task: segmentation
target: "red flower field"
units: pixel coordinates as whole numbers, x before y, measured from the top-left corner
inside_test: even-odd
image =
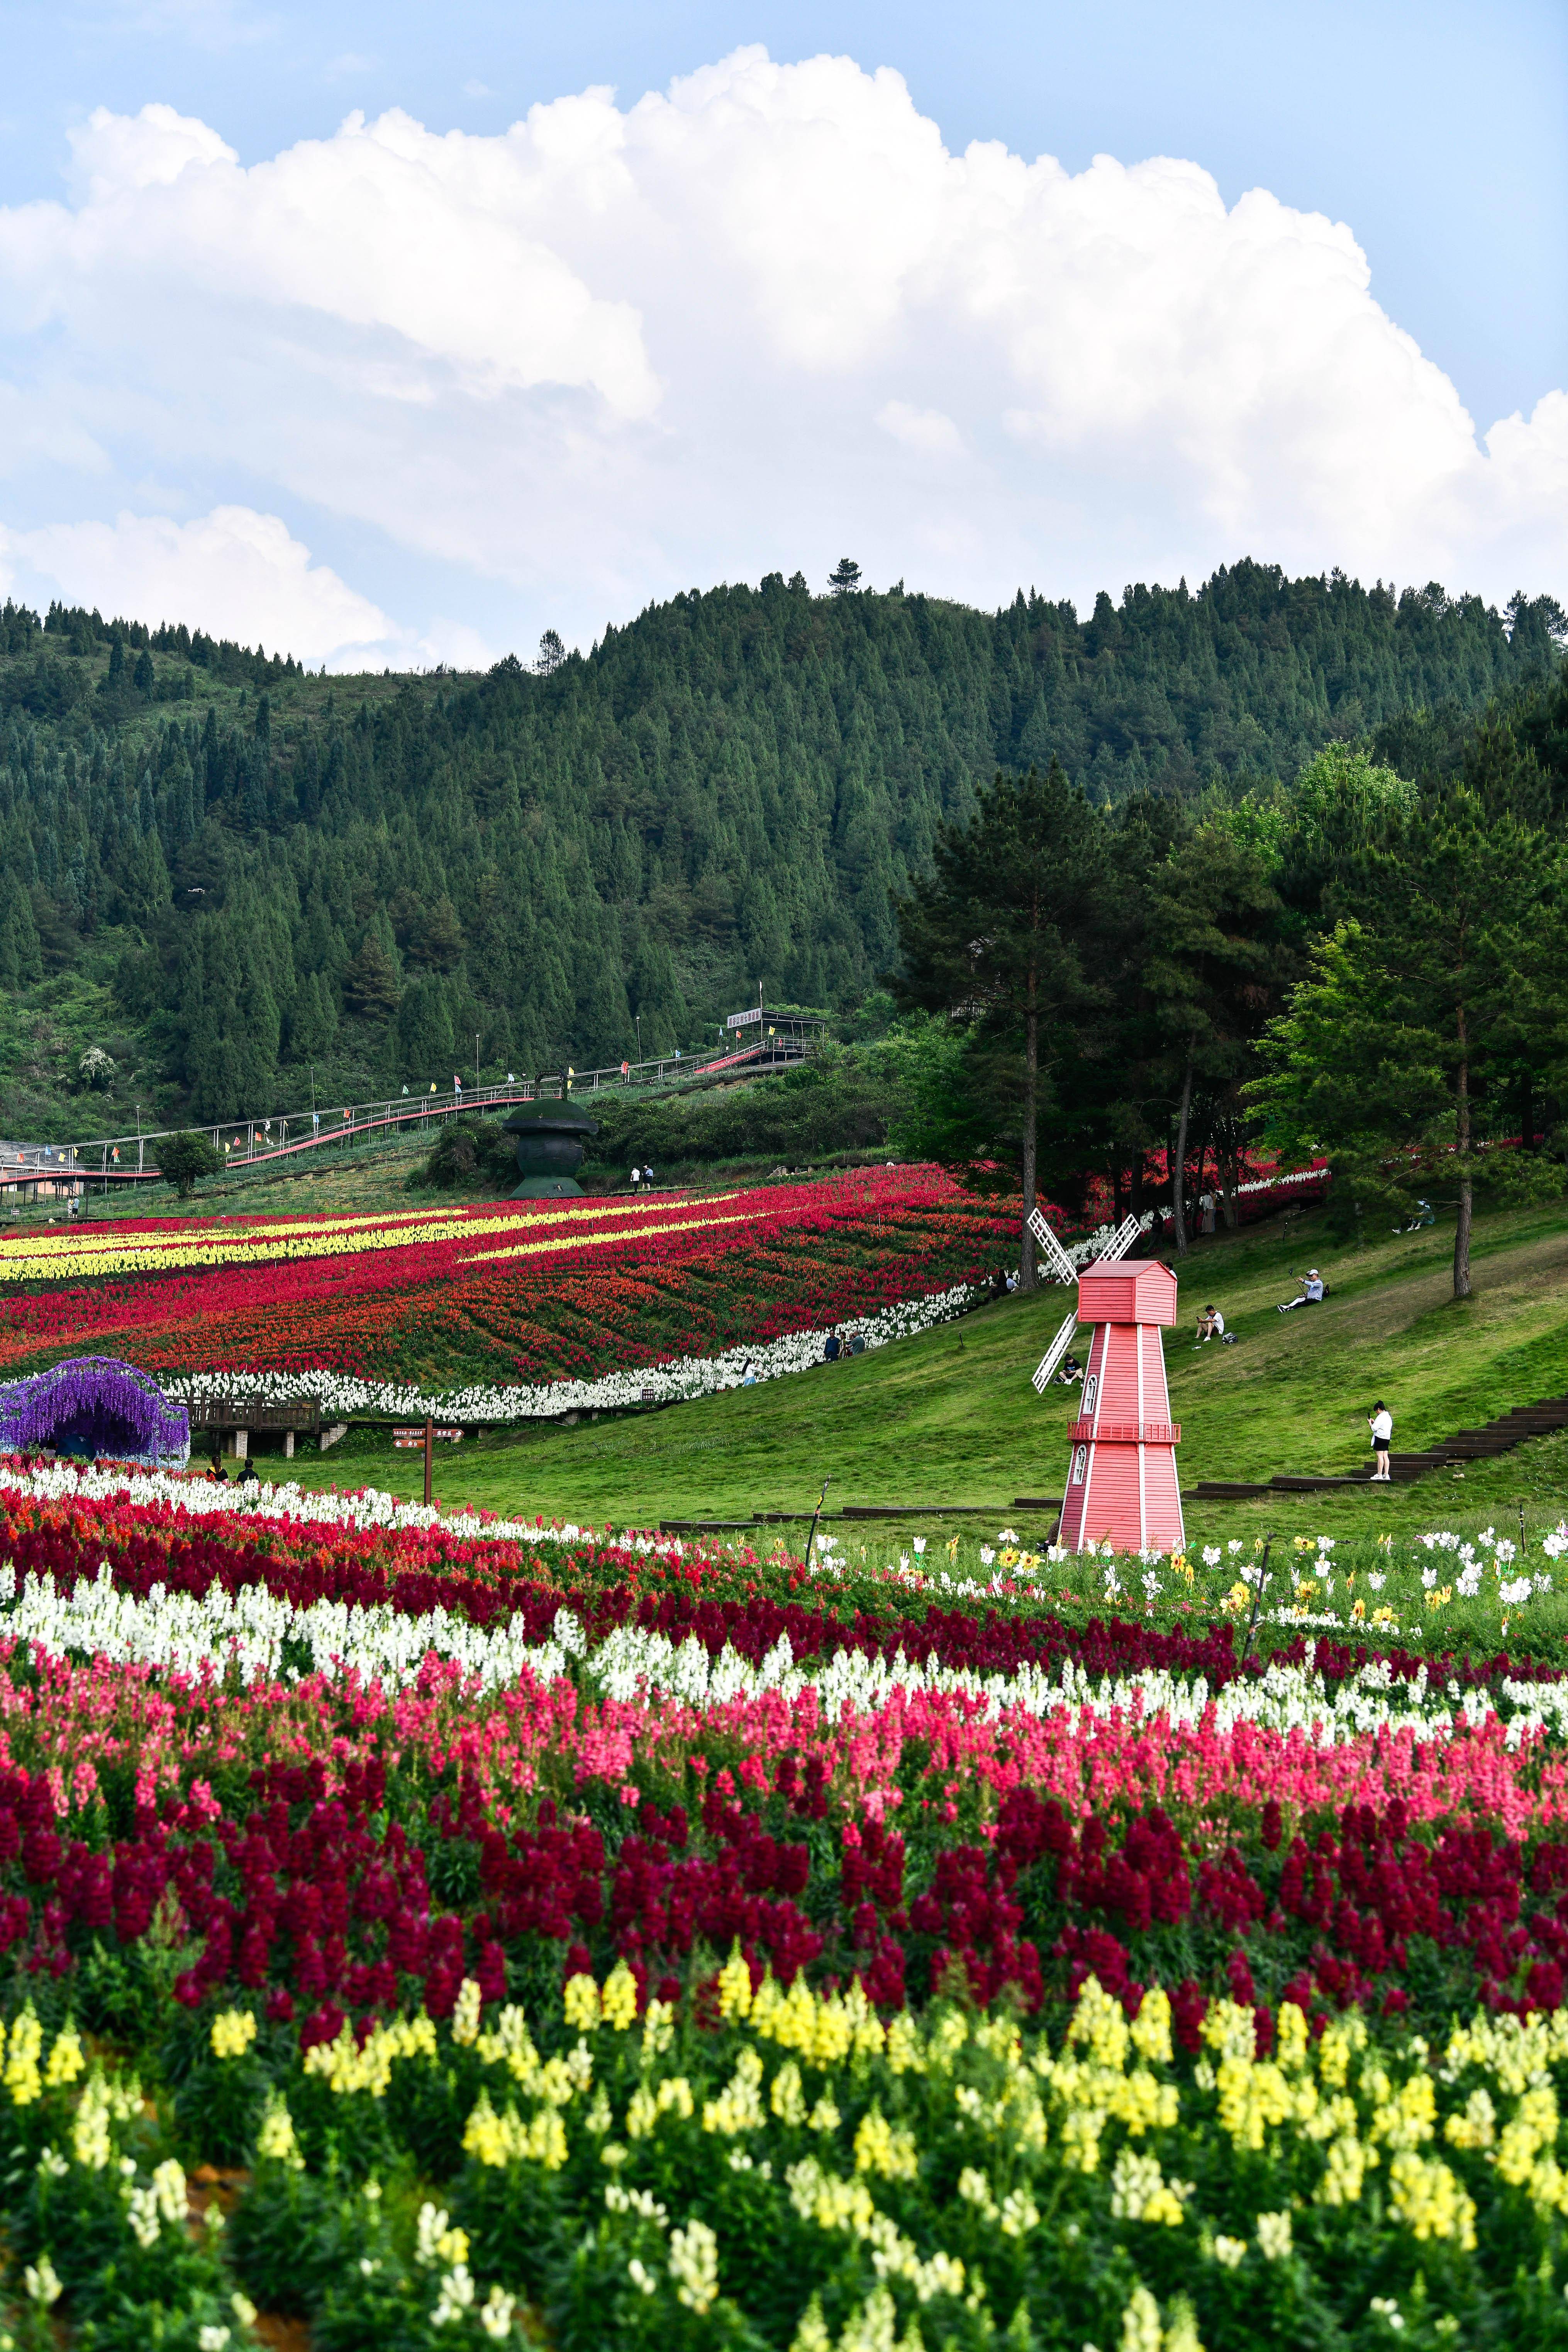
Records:
[[[153,1371],[330,1370],[379,1379],[540,1381],[640,1366],[768,1339],[975,1279],[1016,1246],[1016,1205],[976,1202],[934,1170],[860,1171],[837,1181],[709,1196],[419,1211],[376,1218],[183,1222],[98,1227],[0,1244],[0,1370],[14,1375],[76,1352],[113,1352]]]

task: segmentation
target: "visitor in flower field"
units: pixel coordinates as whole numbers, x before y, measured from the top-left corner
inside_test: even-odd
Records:
[[[1392,1415],[1382,1400],[1377,1400],[1369,1423],[1374,1456],[1373,1482],[1390,1482],[1389,1452],[1393,1427]]]
[[[1325,1294],[1325,1286],[1318,1269],[1313,1266],[1301,1281],[1302,1286],[1297,1297],[1279,1306],[1278,1312],[1287,1312],[1308,1304],[1322,1303]]]
[[[639,1188],[641,1180],[641,1171],[635,1163],[630,1171],[630,1181],[632,1189],[636,1191]]]
[[[836,1329],[828,1332],[824,1344],[824,1361],[832,1362],[838,1359],[842,1350],[842,1342],[839,1335]]]

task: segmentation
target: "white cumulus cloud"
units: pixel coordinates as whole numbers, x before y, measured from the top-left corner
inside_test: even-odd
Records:
[[[203,518],[178,524],[162,517],[121,513],[112,523],[91,521],[49,525],[26,532],[0,532],[0,575],[14,569],[46,583],[63,602],[98,606],[107,616],[195,621],[215,635],[292,653],[306,661],[328,660],[384,641],[393,634],[384,615],[325,566],[311,563],[309,550],[290,535],[281,520],[241,507],[220,507]]]
[[[467,625],[491,637],[500,609],[584,635],[673,588],[800,564],[816,578],[847,547],[868,574],[992,603],[1022,583],[1079,597],[1133,577],[1193,577],[1240,555],[1506,594],[1568,588],[1568,402],[1561,392],[1479,434],[1451,383],[1379,306],[1352,229],[1255,190],[1230,207],[1194,162],[1098,158],[1080,173],[983,142],[952,153],[896,72],[826,56],[787,66],[749,47],[627,106],[601,88],[539,106],[500,135],[437,132],[397,110],[244,166],[216,128],[153,105],[132,118],[99,111],[77,135],[73,197],[0,209],[0,360],[30,413],[54,418],[58,448],[96,452],[101,507],[149,505],[140,484],[175,484],[182,510],[275,484],[279,500],[345,524],[383,533],[405,606],[430,565],[429,610],[450,610],[468,579]]]

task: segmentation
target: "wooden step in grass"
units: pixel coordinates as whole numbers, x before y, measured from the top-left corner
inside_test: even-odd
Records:
[[[1449,1437],[1419,1453],[1389,1452],[1390,1483],[1407,1484],[1445,1468],[1462,1469],[1465,1465],[1499,1458],[1530,1439],[1568,1428],[1568,1398],[1556,1398],[1531,1406],[1516,1407],[1485,1425],[1456,1431]],[[1267,1484],[1237,1480],[1204,1480],[1189,1490],[1194,1499],[1216,1501],[1253,1500],[1271,1492],[1294,1494],[1335,1491],[1379,1483],[1370,1463],[1347,1474],[1275,1474]]]

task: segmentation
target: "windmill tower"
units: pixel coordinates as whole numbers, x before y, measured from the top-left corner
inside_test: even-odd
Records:
[[[1136,1218],[1127,1218],[1100,1255],[1079,1274],[1037,1207],[1029,1224],[1055,1280],[1078,1282],[1078,1300],[1034,1375],[1034,1386],[1043,1394],[1079,1322],[1094,1327],[1078,1418],[1069,1431],[1071,1451],[1058,1540],[1074,1552],[1109,1539],[1118,1551],[1166,1551],[1183,1548],[1185,1540],[1174,1454],[1181,1426],[1171,1422],[1161,1328],[1175,1324],[1177,1279],[1161,1262],[1125,1259],[1123,1254],[1141,1231]]]

